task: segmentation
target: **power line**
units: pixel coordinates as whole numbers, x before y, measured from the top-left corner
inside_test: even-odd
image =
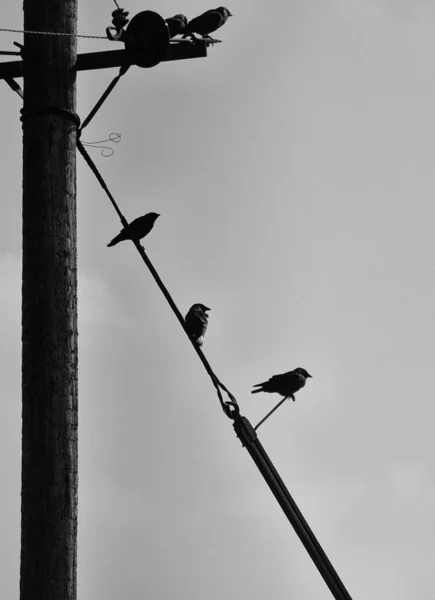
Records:
[[[0,32],[22,33],[31,35],[54,36],[74,37],[78,38],[97,39],[105,40],[109,39],[105,36],[88,35],[59,32],[36,31],[28,30],[15,29],[5,28],[0,28]]]

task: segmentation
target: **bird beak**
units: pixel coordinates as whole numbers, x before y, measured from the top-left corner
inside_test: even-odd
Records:
[[[306,377],[308,378],[312,378],[313,377],[309,374],[308,373]]]
[[[210,311],[211,309],[207,307],[204,307],[205,312],[206,311]]]
[[[228,14],[229,17],[233,16],[235,16],[231,13]]]

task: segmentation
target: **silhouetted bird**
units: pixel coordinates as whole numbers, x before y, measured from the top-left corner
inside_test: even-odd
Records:
[[[154,212],[150,212],[143,216],[139,217],[134,220],[116,236],[112,240],[107,246],[111,247],[124,240],[133,239],[139,240],[147,236],[153,227],[156,220],[160,215]]]
[[[209,316],[206,312],[212,310],[199,302],[191,307],[185,317],[186,327],[191,338],[198,346],[203,346],[203,339],[207,329]]]
[[[294,394],[299,390],[304,387],[306,383],[306,379],[313,377],[303,368],[297,368],[292,371],[277,375],[272,376],[268,381],[254,385],[253,387],[257,387],[261,389],[252,390],[251,393],[253,394],[261,392],[272,393],[277,393],[286,398],[291,398],[295,402]]]
[[[182,14],[177,14],[170,18],[166,19],[166,22],[168,26],[170,38],[171,38],[184,32],[185,28],[187,24],[188,20],[186,16]]]
[[[206,11],[206,12],[188,22],[185,28],[183,37],[187,37],[188,35],[195,39],[194,33],[197,33],[205,37],[211,38],[209,34],[215,31],[226,23],[227,19],[232,15],[228,9],[224,7],[219,7],[219,8]]]

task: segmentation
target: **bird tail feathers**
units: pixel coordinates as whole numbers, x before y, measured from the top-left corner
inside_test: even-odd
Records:
[[[114,246],[122,240],[121,235],[119,234],[113,238],[107,245],[107,247],[111,247]]]

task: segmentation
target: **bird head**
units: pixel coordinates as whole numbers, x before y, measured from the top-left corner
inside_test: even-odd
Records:
[[[198,304],[194,304],[192,307],[193,310],[199,310],[203,312],[210,311],[211,309],[200,303],[196,303]]]
[[[151,213],[147,213],[147,216],[151,219],[149,220],[155,221],[160,215],[160,214],[153,212],[149,212]]]
[[[299,374],[306,378],[312,378],[312,376],[303,368],[299,367],[299,368],[294,369],[294,373],[295,372]]]
[[[220,7],[215,10],[220,13],[223,17],[227,18],[233,16],[231,12],[225,7]]]
[[[188,21],[187,17],[183,14],[177,14],[172,17],[172,18],[179,21],[180,21],[185,27]]]

